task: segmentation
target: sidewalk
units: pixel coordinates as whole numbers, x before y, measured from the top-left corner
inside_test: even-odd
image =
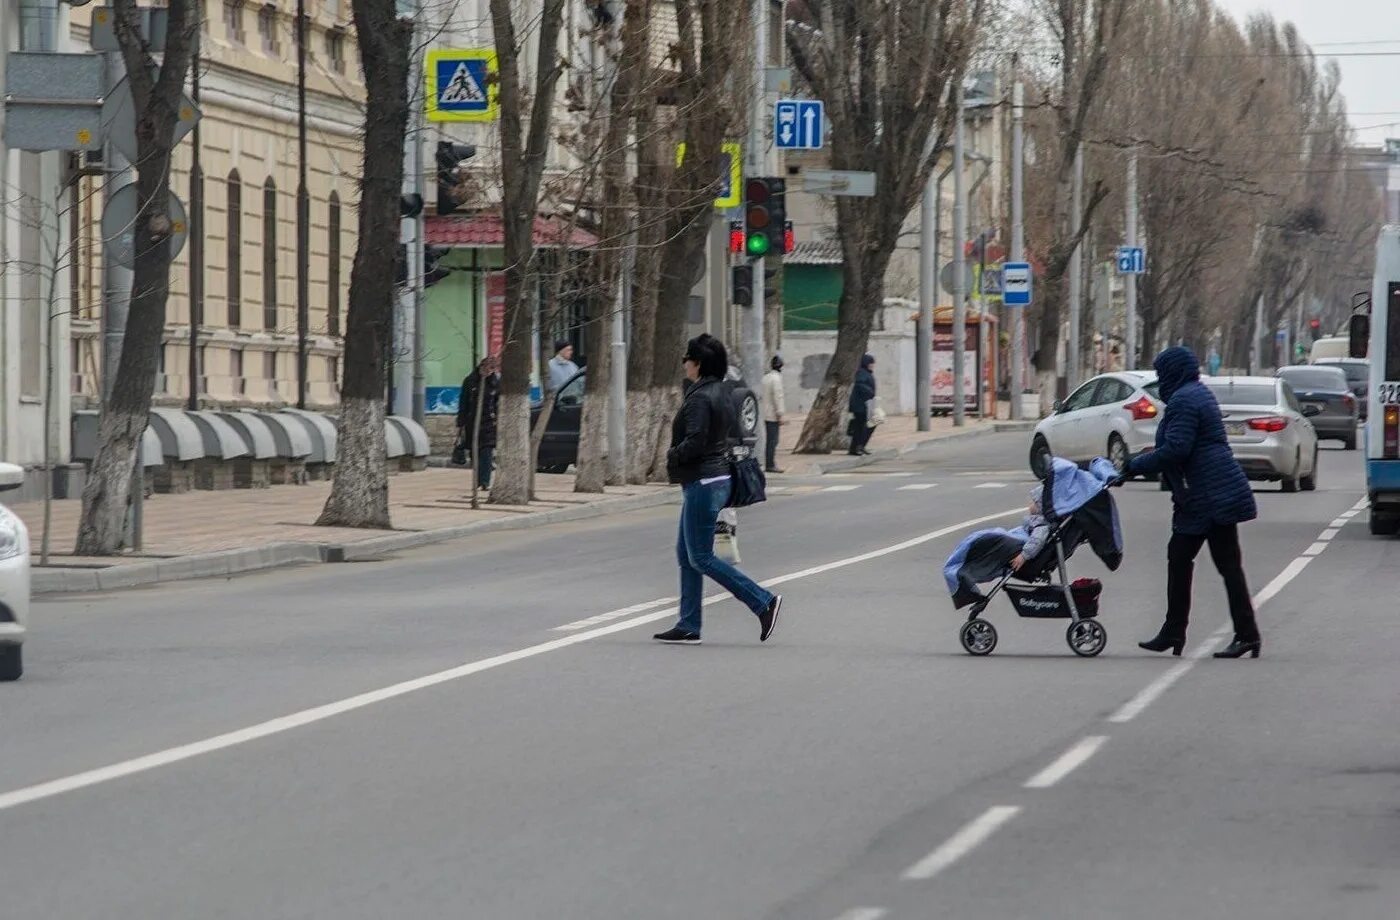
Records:
[[[788,416],[781,430],[777,464],[787,475],[810,475],[848,470],[902,455],[926,443],[953,438],[974,437],[1000,431],[1030,431],[1036,422],[1014,422],[968,417],[964,426],[955,428],[950,417],[934,417],[929,431],[918,431],[916,415],[889,416],[875,431],[868,445],[871,455],[864,457],[851,457],[843,450],[829,454],[794,454],[791,449],[800,435],[806,414]],[[1003,402],[1000,414],[1005,414],[1007,406]]]

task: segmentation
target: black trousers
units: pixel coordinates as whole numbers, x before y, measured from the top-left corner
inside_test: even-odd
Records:
[[[765,421],[766,446],[765,451],[765,470],[772,470],[776,468],[776,455],[779,441],[780,425],[777,421]]]
[[[854,413],[853,428],[851,438],[850,453],[856,453],[865,448],[870,439],[874,429],[868,426],[868,413]]]
[[[1236,638],[1245,641],[1255,641],[1260,637],[1243,567],[1237,525],[1214,526],[1207,534],[1195,535],[1174,533],[1168,545],[1168,607],[1163,631],[1172,636],[1185,636],[1191,605],[1194,561],[1203,545],[1208,544],[1212,559],[1225,584]]]

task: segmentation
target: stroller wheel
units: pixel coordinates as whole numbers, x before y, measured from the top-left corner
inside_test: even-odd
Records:
[[[1070,624],[1066,632],[1066,640],[1072,651],[1083,657],[1095,657],[1105,648],[1107,639],[1106,631],[1097,619],[1087,618]]]
[[[984,656],[990,654],[997,645],[998,637],[995,627],[988,621],[976,617],[964,623],[960,631],[959,636],[962,645],[969,654],[975,656]]]

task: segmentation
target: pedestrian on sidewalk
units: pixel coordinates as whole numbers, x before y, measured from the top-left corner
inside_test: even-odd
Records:
[[[783,599],[756,584],[731,564],[714,556],[715,525],[721,510],[727,506],[731,490],[729,447],[731,431],[737,426],[735,408],[723,382],[728,368],[728,355],[723,343],[706,333],[689,341],[682,360],[687,382],[682,404],[673,422],[667,465],[670,482],[681,485],[683,498],[676,551],[680,574],[679,622],[673,629],[654,635],[657,641],[676,644],[699,644],[701,640],[703,578],[708,576],[727,590],[754,613],[760,624],[760,641],[768,641],[775,627]]]
[[[877,394],[876,382],[873,372],[875,357],[865,353],[860,362],[860,369],[856,372],[848,404],[848,411],[853,415],[847,432],[851,439],[849,454],[853,456],[869,455],[866,447],[873,432],[871,413],[875,408],[872,404]]]
[[[500,380],[496,367],[496,359],[488,356],[463,381],[457,416],[459,438],[467,452],[471,452],[475,443],[479,449],[480,456],[472,456],[472,463],[478,486],[484,490],[490,487],[496,441]],[[479,397],[481,402],[480,426],[477,432],[477,410]]]
[[[762,405],[765,428],[766,443],[765,472],[780,474],[784,472],[776,466],[776,457],[781,427],[784,423],[785,396],[781,371],[785,365],[780,356],[776,355],[771,359],[770,369],[763,378],[763,394]]]
[[[1170,649],[1179,656],[1184,645],[1190,610],[1194,560],[1203,545],[1209,544],[1211,557],[1225,584],[1235,634],[1232,643],[1214,656],[1218,658],[1238,658],[1248,653],[1257,658],[1262,646],[1243,566],[1237,525],[1254,519],[1258,512],[1250,484],[1229,446],[1217,399],[1199,379],[1201,365],[1189,349],[1178,346],[1165,349],[1155,360],[1160,396],[1167,404],[1156,433],[1154,449],[1131,460],[1127,471],[1132,474],[1161,474],[1171,489],[1174,508],[1168,554],[1167,613],[1159,635],[1138,645],[1155,653]]]
[[[566,340],[561,339],[554,342],[555,355],[549,362],[550,388],[553,392],[559,392],[579,371],[579,367],[573,360],[573,345]]]

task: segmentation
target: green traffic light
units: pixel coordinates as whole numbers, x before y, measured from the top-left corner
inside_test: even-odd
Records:
[[[752,256],[762,256],[766,254],[770,247],[770,242],[766,235],[762,233],[750,233],[747,238],[746,247],[748,254]]]

